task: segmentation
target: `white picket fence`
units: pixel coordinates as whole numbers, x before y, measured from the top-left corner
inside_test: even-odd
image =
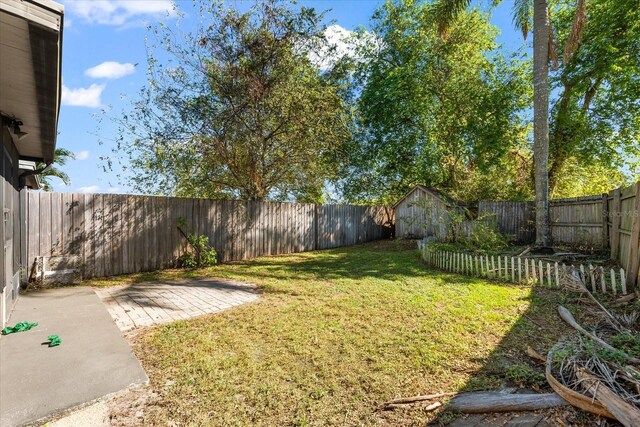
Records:
[[[562,263],[545,261],[533,258],[521,257],[478,255],[446,251],[435,251],[424,245],[421,249],[423,259],[429,266],[450,272],[493,279],[509,281],[515,283],[532,283],[552,287],[560,287],[560,271],[566,271],[570,267]],[[627,293],[626,275],[624,269],[610,269],[606,271],[602,266],[585,265],[581,264],[573,267],[578,270],[583,282],[590,287],[592,292],[612,293],[614,295]]]

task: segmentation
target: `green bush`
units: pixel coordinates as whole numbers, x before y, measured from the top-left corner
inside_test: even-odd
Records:
[[[495,226],[479,219],[474,225],[470,237],[466,239],[469,247],[475,249],[482,251],[491,252],[499,251],[508,245],[507,237],[497,231]]]
[[[192,252],[186,252],[178,258],[178,266],[185,268],[198,268],[211,266],[217,264],[217,254],[214,248],[209,246],[208,237],[205,235],[196,235],[190,232],[187,237],[189,244],[193,250]]]
[[[461,237],[456,240],[449,240],[446,242],[432,242],[427,245],[428,250],[433,251],[466,252],[483,254],[486,253],[499,253],[507,247],[508,243],[508,238],[504,235],[498,232],[493,226],[482,221],[477,221],[473,226],[472,230],[469,237]]]

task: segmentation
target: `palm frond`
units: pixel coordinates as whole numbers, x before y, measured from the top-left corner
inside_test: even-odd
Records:
[[[434,7],[436,19],[438,23],[439,32],[441,36],[445,36],[449,28],[457,16],[469,6],[471,0],[439,0],[435,3]]]
[[[566,43],[563,55],[563,62],[567,62],[580,45],[581,40],[587,20],[585,0],[578,0],[570,35]]]
[[[533,11],[533,5],[532,0],[514,0],[514,3],[512,11],[513,19],[514,26],[522,31],[523,37],[526,40],[529,33],[532,27]]]
[[[54,167],[48,171],[42,174],[41,175],[41,176],[48,177],[54,177],[58,178],[63,181],[64,185],[69,185],[70,181],[68,174],[59,169],[58,169]]]
[[[70,150],[63,148],[57,148],[54,153],[54,163],[60,165],[65,165],[68,159],[74,160],[75,158],[75,154]]]

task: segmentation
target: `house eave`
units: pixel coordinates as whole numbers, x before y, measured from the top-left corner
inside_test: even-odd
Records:
[[[4,61],[0,75],[0,111],[5,118],[19,124],[20,138],[12,125],[11,130],[15,145],[20,157],[47,162],[53,161],[56,142],[61,96],[61,58],[64,6],[49,0],[0,0],[0,57]]]

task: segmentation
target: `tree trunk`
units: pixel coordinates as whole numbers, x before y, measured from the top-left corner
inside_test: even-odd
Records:
[[[549,99],[548,70],[549,40],[550,32],[547,8],[547,0],[534,0],[534,35],[533,39],[534,75],[534,148],[535,182],[536,220],[536,246],[548,246],[550,242],[549,217],[548,184],[549,127],[548,118]]]

